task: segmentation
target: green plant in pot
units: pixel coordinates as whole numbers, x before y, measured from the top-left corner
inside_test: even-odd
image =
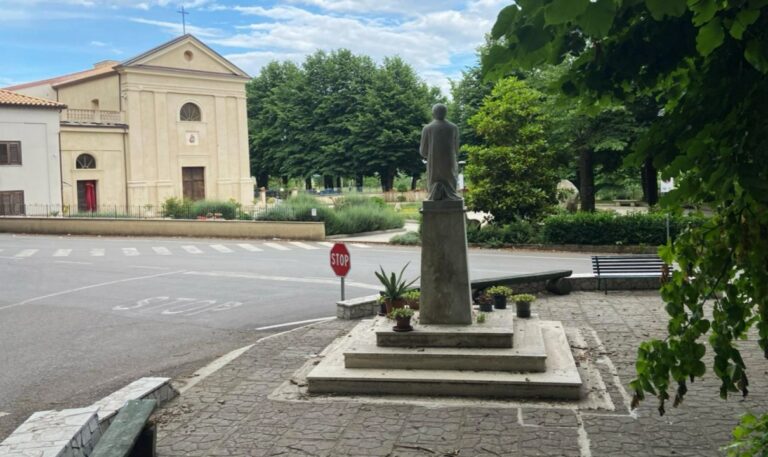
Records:
[[[406,263],[398,276],[393,272],[388,275],[380,265],[380,272],[374,272],[384,288],[381,294],[385,301],[387,314],[391,313],[392,309],[401,308],[405,305],[404,295],[413,284],[419,279],[418,277],[408,283],[403,279],[404,271],[410,263]]]
[[[410,290],[405,293],[403,297],[405,301],[405,305],[415,311],[418,311],[420,306],[420,290]]]
[[[489,295],[493,298],[494,304],[495,309],[506,309],[507,303],[507,297],[508,297],[514,294],[511,288],[504,286],[494,286],[487,289],[485,293]]]
[[[516,304],[516,313],[517,317],[524,318],[529,318],[531,314],[530,307],[532,302],[536,300],[536,296],[529,294],[518,294],[510,297]]]
[[[403,332],[412,331],[413,329],[411,325],[411,319],[415,312],[409,307],[394,308],[389,314],[389,318],[396,320],[396,326],[393,327],[393,330],[397,332]]]
[[[476,300],[476,302],[481,312],[492,312],[494,308],[494,303],[493,298],[489,295],[485,294],[481,294]]]

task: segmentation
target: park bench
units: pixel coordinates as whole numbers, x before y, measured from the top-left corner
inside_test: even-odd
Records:
[[[153,424],[148,424],[148,420],[157,405],[157,400],[130,400],[119,412],[110,425],[105,434],[101,437],[90,457],[155,457],[156,430]]]
[[[607,280],[612,279],[653,278],[661,278],[665,275],[666,265],[657,255],[652,254],[650,255],[629,255],[607,256],[592,256],[592,262],[593,272],[596,276],[598,281],[597,288],[601,291],[601,285],[605,286],[606,295],[608,291]]]
[[[571,285],[565,278],[572,276],[572,270],[554,270],[542,272],[480,279],[471,281],[471,289],[478,291],[497,285],[511,286],[546,281],[546,290],[559,295],[565,295],[571,292]]]

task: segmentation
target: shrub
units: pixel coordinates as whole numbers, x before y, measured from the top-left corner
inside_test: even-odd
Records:
[[[330,220],[326,220],[326,233],[331,235],[336,234],[348,234],[390,229],[398,228],[402,228],[404,224],[404,218],[399,215],[389,208],[381,208],[376,205],[367,205],[365,206],[348,206],[335,212],[335,217]]]
[[[469,224],[467,230],[468,243],[481,244],[492,247],[495,247],[512,244],[523,244],[535,242],[537,237],[536,228],[533,224],[523,221],[502,225],[491,224],[481,227],[476,224]]]
[[[334,206],[336,210],[354,206],[373,206],[381,208],[385,208],[387,205],[383,198],[377,197],[368,197],[364,195],[354,195],[354,194],[334,199]]]
[[[187,200],[182,200],[175,197],[169,197],[162,205],[162,209],[161,209],[163,217],[168,217],[176,219],[186,219],[191,217],[191,202]]]
[[[411,231],[402,234],[396,235],[390,240],[390,244],[401,245],[420,245],[421,241],[419,233]]]
[[[550,244],[621,245],[661,245],[666,243],[666,215],[661,213],[638,213],[623,215],[607,212],[563,214],[551,216],[544,220],[541,235],[544,242]],[[689,226],[700,225],[704,219],[699,217],[685,216],[671,216],[670,221],[670,237],[673,239]]]
[[[402,184],[398,184],[396,187],[397,192],[403,193],[408,191],[408,187],[406,184],[400,183]]]
[[[193,217],[206,216],[209,214],[221,214],[224,219],[231,220],[236,218],[239,212],[240,206],[237,202],[233,201],[198,200],[191,203],[191,213]]]

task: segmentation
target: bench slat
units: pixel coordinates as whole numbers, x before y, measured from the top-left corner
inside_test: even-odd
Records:
[[[125,457],[129,455],[147,421],[157,405],[157,400],[129,400],[117,415],[111,424],[106,433],[102,436],[90,457]]]

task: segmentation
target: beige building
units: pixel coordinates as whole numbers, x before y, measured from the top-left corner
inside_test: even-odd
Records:
[[[191,35],[184,35],[125,62],[103,61],[86,71],[7,88],[16,92],[57,101],[68,106],[61,113],[61,190],[63,204],[73,211],[127,206],[157,209],[168,197],[225,200],[233,199],[245,204],[252,203],[254,182],[250,175],[245,86],[250,76]]]

